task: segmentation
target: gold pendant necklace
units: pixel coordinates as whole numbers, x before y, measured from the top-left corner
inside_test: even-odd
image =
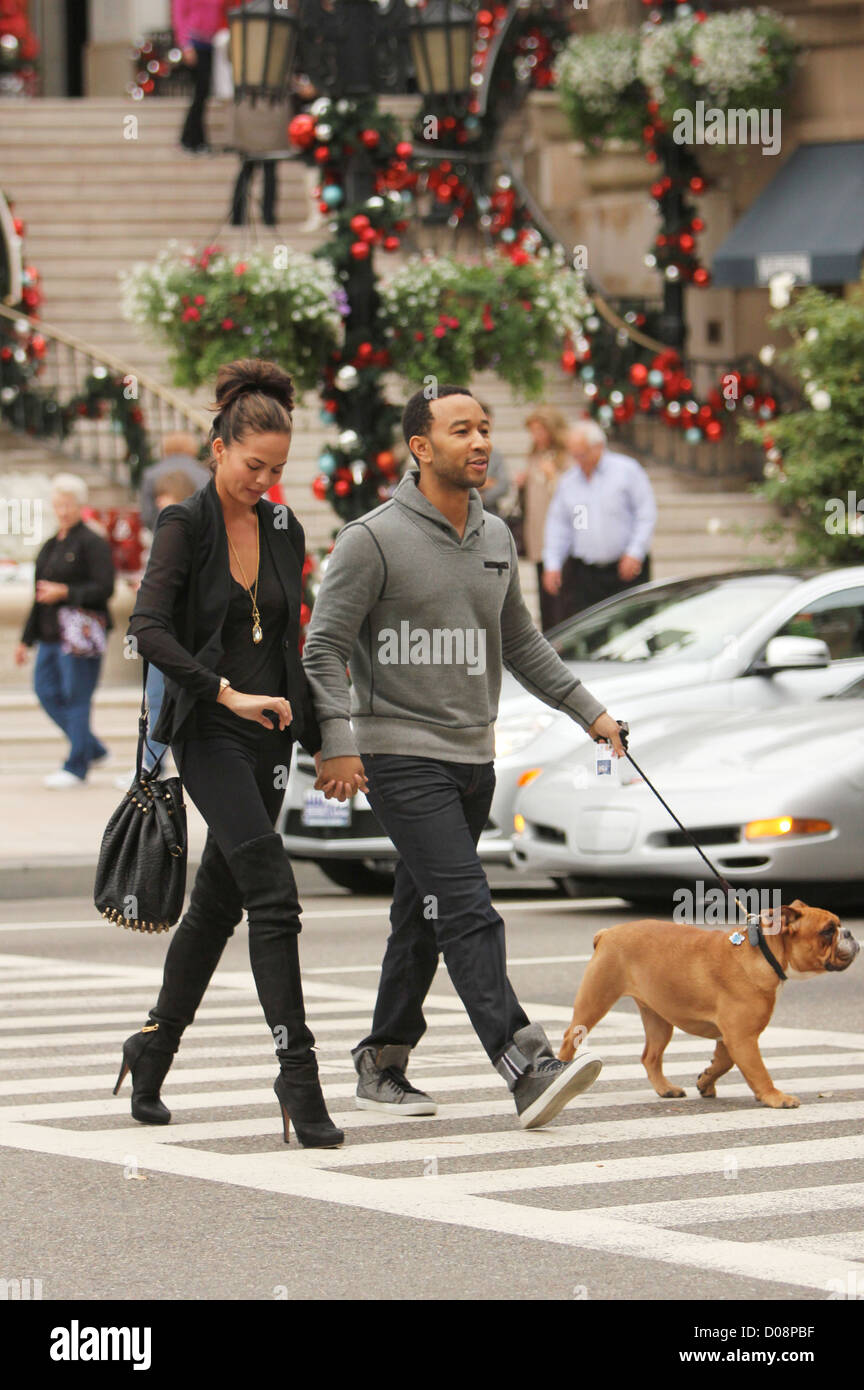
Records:
[[[260,520],[256,515],[256,572],[254,592],[248,582],[238,553],[226,528],[229,544],[240,569],[244,584],[249,594],[252,605],[252,639],[255,644],[262,642],[263,633],[259,611],[257,605],[257,596],[260,567]]]

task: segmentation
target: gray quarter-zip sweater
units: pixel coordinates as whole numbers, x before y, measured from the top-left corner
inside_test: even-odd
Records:
[[[418,488],[419,472],[406,473],[391,499],[340,531],[315,603],[303,657],[321,729],[323,758],[362,753],[396,753],[467,763],[486,763],[494,758],[494,733],[503,664],[530,691],[551,707],[563,710],[587,729],[605,709],[576,679],[536,628],[522,598],[515,545],[505,521],[485,511],[478,491],[471,489],[466,529],[463,537]]]

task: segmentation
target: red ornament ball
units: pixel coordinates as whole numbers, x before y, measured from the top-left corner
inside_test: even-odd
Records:
[[[315,119],[308,114],[302,113],[294,117],[289,124],[288,129],[289,139],[294,146],[303,149],[308,148],[314,141]]]
[[[366,129],[361,132],[361,140],[364,146],[369,149],[373,149],[377,147],[380,142],[380,135],[378,131],[373,129]]]
[[[370,253],[370,245],[365,241],[356,241],[351,246],[350,253],[355,260],[363,260],[369,257]]]
[[[312,484],[312,489],[313,493],[318,500],[325,500],[328,489],[328,478],[324,475],[319,475],[314,480]]]
[[[630,381],[637,386],[642,386],[647,382],[648,372],[648,367],[643,363],[637,363],[631,365],[629,373]]]
[[[710,272],[704,267],[697,267],[693,274],[693,280],[695,284],[704,287],[710,284],[711,278]]]
[[[346,497],[352,490],[352,483],[343,478],[335,480],[333,491],[338,497]]]

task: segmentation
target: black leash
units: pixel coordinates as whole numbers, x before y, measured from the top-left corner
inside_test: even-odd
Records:
[[[618,721],[621,739],[625,751],[625,755],[639,776],[657,798],[727,893],[732,895],[736,904],[745,917],[747,925],[747,939],[750,945],[758,948],[782,982],[788,978],[776,958],[767,946],[760,917],[749,914],[738,898],[733,887],[709,859],[692,834],[683,824],[654,785],[633,758],[628,749],[629,727],[626,722]]]

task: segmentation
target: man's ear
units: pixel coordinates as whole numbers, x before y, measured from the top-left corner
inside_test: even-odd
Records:
[[[413,461],[418,467],[421,462],[428,462],[428,455],[430,447],[428,439],[424,436],[415,435],[410,438],[408,442],[408,447],[413,457]]]

